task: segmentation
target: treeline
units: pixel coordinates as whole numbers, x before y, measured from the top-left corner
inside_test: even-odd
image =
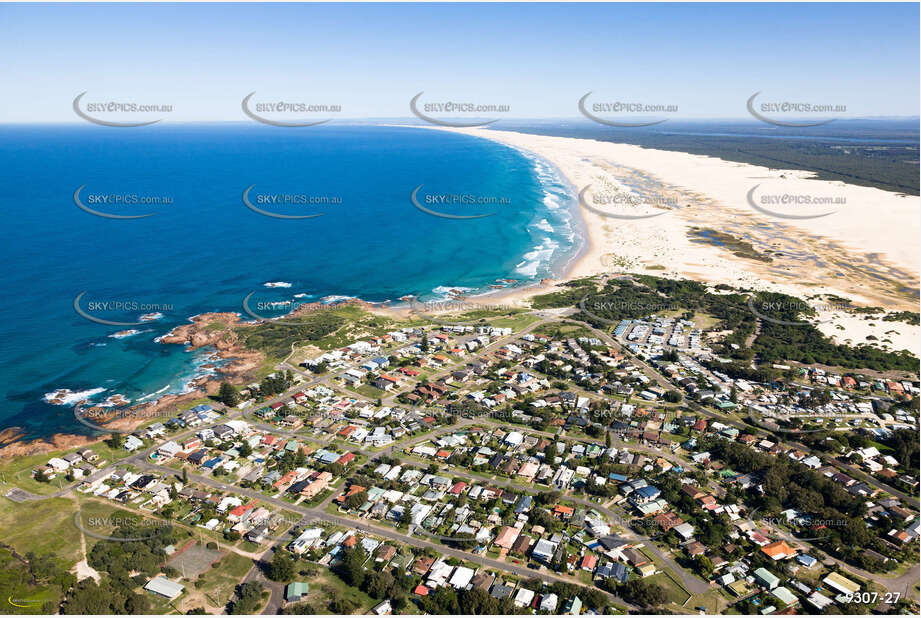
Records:
[[[788,458],[755,451],[742,444],[712,438],[701,441],[700,448],[709,451],[714,458],[725,462],[734,470],[755,475],[762,491],[744,495],[750,500],[749,506],[758,509],[760,516],[777,516],[784,510],[791,507],[799,511],[801,527],[808,531],[812,543],[832,555],[868,570],[884,570],[883,564],[864,550],[871,549],[880,554],[891,556],[894,550],[879,538],[898,525],[882,515],[871,529],[866,522],[867,509],[866,502],[862,497],[852,495],[839,484],[822,474]]]
[[[89,578],[82,580],[70,590],[61,607],[63,614],[148,614],[152,606],[148,596],[134,591],[160,572],[162,564],[167,557],[165,548],[178,542],[172,526],[156,526],[144,525],[141,521],[131,523],[136,517],[124,511],[114,511],[109,517],[110,521],[124,521],[108,535],[113,538],[98,541],[87,555],[87,564],[106,575],[99,583]]]
[[[758,303],[765,303],[770,309],[770,319],[761,319],[761,331],[752,346],[752,350],[765,363],[789,360],[807,364],[820,364],[855,369],[864,368],[878,371],[897,370],[917,372],[918,359],[906,352],[887,352],[868,345],[849,346],[834,343],[814,326],[803,321],[804,316],[809,317],[815,312],[803,310],[804,302],[788,295],[772,293],[760,293],[758,297]]]
[[[356,543],[354,547],[346,549],[343,553],[340,562],[332,569],[335,574],[347,584],[363,591],[373,598],[380,599],[390,599],[392,607],[396,610],[404,608],[408,601],[408,596],[413,584],[413,579],[402,571],[396,569],[389,571],[365,571],[364,564],[367,558],[367,554],[360,545]]]
[[[125,577],[134,572],[139,572],[152,578],[160,571],[160,566],[167,556],[164,548],[175,543],[176,539],[171,526],[158,526],[144,525],[140,521],[136,524],[124,523],[116,528],[110,535],[114,539],[105,539],[97,542],[87,556],[87,563],[95,569],[105,571],[114,577]],[[133,515],[116,511],[110,517],[115,521],[128,518],[137,519]],[[132,539],[130,540],[113,540],[115,539]]]
[[[865,344],[850,346],[835,343],[807,320],[816,315],[815,310],[802,300],[785,294],[760,292],[753,297],[748,293],[732,293],[732,289],[725,285],[716,287],[728,293],[715,294],[708,292],[706,286],[696,281],[667,279],[646,275],[635,275],[631,278],[609,280],[601,291],[596,291],[592,285],[582,285],[555,295],[546,295],[548,306],[556,306],[564,300],[571,300],[570,306],[584,309],[576,317],[598,328],[608,328],[610,323],[626,319],[636,319],[669,311],[680,311],[685,318],[701,312],[719,320],[716,329],[730,331],[717,348],[719,352],[744,364],[756,358],[761,364],[789,361],[857,369],[917,371],[918,359],[906,351],[888,352]],[[750,347],[745,344],[757,333]]]

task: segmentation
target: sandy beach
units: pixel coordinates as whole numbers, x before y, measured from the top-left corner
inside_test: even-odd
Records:
[[[489,139],[536,155],[555,165],[576,190],[585,194],[579,208],[588,232],[588,246],[563,277],[569,279],[605,273],[638,272],[752,289],[782,292],[806,299],[819,311],[820,329],[840,342],[874,344],[918,353],[919,327],[900,322],[885,322],[847,314],[823,299],[832,296],[850,299],[856,306],[876,306],[890,310],[918,311],[921,198],[835,181],[816,180],[811,172],[762,167],[703,156],[586,139],[541,136],[482,128],[459,129],[428,127]],[[490,299],[520,305],[529,297],[548,290],[545,285],[488,295]]]
[[[480,128],[415,127],[424,129],[453,131],[498,142],[539,157],[555,166],[581,196],[578,208],[588,236],[586,244],[558,280],[545,280],[528,286],[503,289],[473,297],[462,297],[422,309],[426,315],[456,313],[476,306],[527,307],[530,297],[552,291],[557,284],[571,279],[601,274],[640,273],[701,281],[711,285],[726,284],[737,288],[783,292],[807,300],[818,312],[818,329],[842,344],[870,343],[892,351],[905,349],[920,357],[921,327],[844,312],[830,297],[848,298],[854,305],[881,307],[888,311],[918,311],[921,199],[872,188],[814,179],[811,172],[768,168],[703,156],[593,140],[542,136]],[[163,344],[183,344],[193,349],[212,344],[220,357],[233,360],[214,377],[199,379],[194,391],[180,396],[168,396],[130,408],[149,412],[215,392],[221,378],[241,384],[261,359],[261,354],[243,349],[236,340],[224,342],[206,327],[212,321],[241,324],[239,313],[198,315],[160,339]],[[20,441],[15,427],[0,442],[0,458],[55,450],[85,444],[99,439],[82,435],[58,435],[49,440]],[[351,300],[371,312],[403,320],[418,313],[407,303],[385,306]],[[825,205],[770,203],[773,196],[804,196],[826,200]],[[128,428],[142,423],[142,419],[124,418],[112,423],[113,428]],[[303,314],[326,307],[311,302],[297,310]]]

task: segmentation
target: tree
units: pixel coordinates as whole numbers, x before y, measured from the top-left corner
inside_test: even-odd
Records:
[[[125,438],[124,434],[120,433],[113,433],[108,440],[104,441],[108,446],[114,449],[119,449],[124,447]]]
[[[240,398],[238,391],[233,385],[226,381],[223,381],[220,385],[218,393],[218,399],[225,405],[229,407],[233,407],[239,404]]]
[[[272,560],[269,564],[267,570],[267,577],[273,581],[284,582],[288,582],[294,579],[295,573],[295,563],[288,553],[280,549],[275,552]]]
[[[610,448],[612,444],[612,440],[611,436],[610,431],[606,431],[605,434],[605,443],[606,447]]]
[[[344,598],[338,598],[329,603],[329,609],[335,614],[345,615],[350,614],[355,610],[356,606],[351,600]]]
[[[254,614],[262,603],[263,586],[256,582],[247,582],[237,587],[237,599],[232,602],[229,613],[237,615],[244,614]]]
[[[363,566],[365,558],[365,553],[359,544],[346,550],[340,563],[334,568],[334,572],[348,585],[361,588],[366,575]]]
[[[633,604],[643,607],[652,607],[664,604],[667,600],[665,590],[658,584],[641,579],[631,579],[623,588],[623,598]]]
[[[665,401],[671,403],[680,403],[682,400],[682,395],[680,391],[674,390],[670,390],[665,393],[664,398]]]
[[[553,464],[555,459],[557,456],[557,448],[555,442],[551,441],[548,447],[546,448],[544,460],[546,463]]]
[[[568,572],[568,552],[564,549],[560,552],[558,561],[554,561],[553,567],[555,571],[562,572]]]
[[[395,581],[392,575],[387,572],[374,572],[366,580],[365,592],[375,598],[381,599],[388,598],[391,594]]]

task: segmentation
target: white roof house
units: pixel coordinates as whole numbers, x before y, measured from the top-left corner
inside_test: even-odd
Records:
[[[511,446],[519,446],[523,441],[524,437],[522,433],[515,431],[511,431],[505,436],[504,441],[507,444]]]
[[[178,583],[167,579],[161,576],[157,576],[149,581],[144,587],[144,589],[172,600],[179,596],[184,591],[184,586]]]
[[[457,589],[463,589],[467,587],[474,575],[474,570],[467,567],[457,566],[449,581],[450,585]]]
[[[158,449],[158,454],[159,454],[165,457],[173,457],[182,450],[180,446],[174,441],[171,440],[161,445]]]
[[[70,463],[60,458],[57,457],[53,457],[48,460],[47,465],[57,471],[63,471],[69,469]]]
[[[534,591],[530,590],[526,588],[519,588],[515,596],[514,600],[514,604],[518,607],[525,607],[529,606],[533,599],[535,595]]]
[[[558,604],[558,596],[553,593],[542,596],[539,606],[540,611],[547,611],[555,614]]]

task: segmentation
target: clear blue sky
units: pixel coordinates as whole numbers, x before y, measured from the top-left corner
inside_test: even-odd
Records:
[[[306,4],[20,5],[0,4],[0,90],[0,122],[76,122],[70,103],[80,91],[101,99],[119,98],[175,105],[169,120],[241,120],[240,99],[252,90],[271,98],[343,105],[342,117],[408,117],[408,99],[424,89],[426,97],[511,105],[510,117],[577,117],[577,99],[591,89],[600,100],[620,100],[679,105],[679,117],[744,118],[746,98],[760,89],[768,99],[790,99],[847,105],[849,115],[918,115],[919,105],[919,4],[452,4]]]

